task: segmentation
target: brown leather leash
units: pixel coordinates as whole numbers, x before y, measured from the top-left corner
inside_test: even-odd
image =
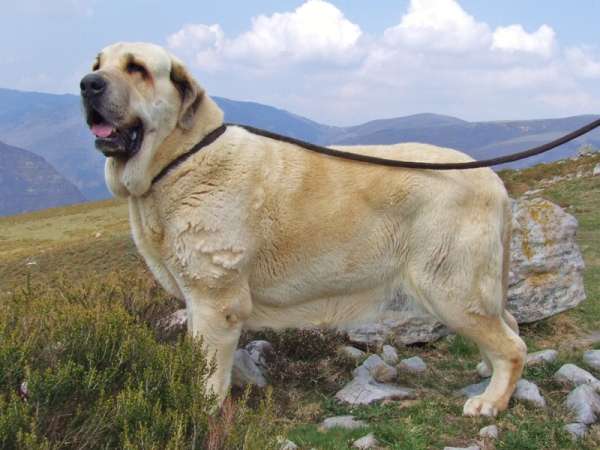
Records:
[[[549,143],[515,154],[485,160],[454,163],[431,163],[394,160],[358,154],[317,145],[286,136],[249,126],[236,124],[223,124],[211,132],[191,149],[171,162],[152,180],[152,184],[156,183],[175,167],[181,164],[195,153],[217,140],[226,130],[228,126],[240,127],[253,134],[294,145],[312,151],[329,156],[361,162],[401,168],[431,170],[461,170],[488,167],[520,160],[546,152],[585,134],[600,126],[600,119],[593,122]]]

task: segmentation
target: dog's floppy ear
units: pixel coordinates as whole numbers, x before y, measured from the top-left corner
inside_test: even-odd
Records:
[[[196,112],[204,94],[204,90],[201,88],[181,62],[173,60],[171,68],[170,78],[173,83],[181,95],[182,101],[181,109],[179,113],[178,122],[179,127],[185,130],[189,129],[193,125]]]

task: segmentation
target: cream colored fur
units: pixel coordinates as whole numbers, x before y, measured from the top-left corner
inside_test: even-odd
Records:
[[[101,52],[98,70],[120,86],[112,91],[128,97],[128,113],[139,116],[151,132],[145,137],[140,153],[128,160],[109,158],[106,164],[106,180],[113,194],[129,198],[131,225],[138,249],[166,290],[187,303],[189,333],[202,338],[211,353],[216,352],[216,372],[209,382],[222,399],[227,395],[234,352],[242,329],[325,326],[338,328],[375,319],[393,302],[410,301],[480,346],[485,366],[494,371],[487,391],[465,403],[464,414],[494,415],[505,408],[522,371],[526,350],[513,317],[505,310],[511,218],[508,196],[500,179],[489,169],[444,172],[383,167],[327,157],[284,143],[254,135],[233,125],[220,138],[153,185],[149,183],[160,170],[222,123],[223,113],[186,72],[181,62],[161,48],[147,44],[118,44]],[[434,162],[469,161],[469,157],[457,151],[421,144],[401,144],[390,146],[368,146],[344,148],[353,152],[402,160]],[[125,54],[134,54],[137,60],[147,61],[151,80],[132,80],[122,71]],[[196,90],[196,103],[191,107],[190,93],[174,87],[173,70]],[[180,123],[183,113],[188,114],[188,124]]]

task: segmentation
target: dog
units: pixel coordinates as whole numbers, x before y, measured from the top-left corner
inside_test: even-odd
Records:
[[[511,222],[509,199],[502,181],[489,169],[439,171],[392,168],[324,156],[291,144],[251,133],[239,126],[223,127],[223,112],[198,84],[181,61],[159,46],[146,43],[119,43],[103,49],[93,64],[93,71],[80,80],[82,107],[87,123],[96,137],[95,146],[106,155],[105,176],[108,187],[115,196],[128,198],[131,227],[135,243],[153,273],[168,292],[186,302],[189,334],[201,338],[216,366],[208,384],[222,400],[227,397],[234,355],[242,329],[302,327],[328,327],[339,328],[375,320],[389,307],[417,306],[479,346],[483,359],[477,370],[493,377],[484,393],[465,402],[464,415],[493,415],[505,409],[522,372],[526,351],[515,318],[506,310]],[[473,160],[458,151],[410,142],[396,145],[343,147],[345,151],[400,160],[442,163]],[[202,149],[187,155],[201,141]]]

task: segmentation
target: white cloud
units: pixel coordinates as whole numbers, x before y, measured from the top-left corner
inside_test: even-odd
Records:
[[[407,14],[403,16],[400,24],[385,31],[384,40],[388,45],[406,47],[423,51],[439,51],[462,52],[487,46],[491,40],[489,27],[484,23],[479,23],[464,11],[455,0],[412,0]]]
[[[261,15],[252,19],[252,30],[245,33],[232,40],[225,39],[219,25],[186,25],[183,29],[167,38],[168,45],[175,51],[189,52],[186,48],[196,50],[195,62],[202,68],[216,68],[218,61],[240,64],[266,69],[271,68],[280,68],[285,65],[315,63],[326,65],[342,66],[359,62],[366,52],[366,48],[360,45],[359,40],[363,34],[359,26],[346,19],[341,11],[333,5],[322,0],[309,0],[293,12],[276,13],[269,17]]]
[[[191,65],[203,71],[203,77],[223,87],[224,80],[244,79],[244,88],[231,81],[227,90],[218,95],[271,104],[326,123],[348,124],[373,119],[427,111],[456,115],[468,119],[504,119],[502,111],[511,111],[524,119],[538,108],[551,116],[561,103],[572,106],[571,93],[585,99],[588,107],[593,101],[594,95],[583,96],[582,92],[599,92],[590,81],[600,79],[600,59],[591,49],[575,47],[561,52],[554,30],[544,23],[536,31],[528,32],[519,24],[507,24],[494,30],[462,9],[458,0],[413,0],[397,25],[387,29],[379,36],[368,36],[338,8],[323,0],[308,0],[294,11],[254,17],[248,31],[233,37],[227,36],[219,25],[190,24],[167,38],[168,46]]]
[[[245,33],[231,43],[227,50],[227,55],[229,59],[253,61],[257,59],[261,61],[271,61],[277,58],[281,58],[298,63],[316,61],[343,64],[351,62],[355,53],[357,42],[362,34],[360,27],[347,20],[341,11],[331,4],[321,0],[310,0],[291,13],[275,13],[270,18],[262,15],[252,20],[252,31]]]
[[[225,42],[224,33],[220,26],[216,24],[209,26],[201,24],[187,24],[181,30],[167,38],[168,45],[172,50],[177,52],[181,55],[193,59],[195,65],[209,72],[216,71],[224,66],[219,59],[219,54],[222,49]]]
[[[499,27],[494,31],[493,36],[492,50],[500,50],[508,52],[524,52],[537,54],[546,57],[550,57],[556,47],[555,34],[552,28],[544,24],[535,32],[530,34],[525,31],[522,26],[517,24],[504,27]]]
[[[596,79],[600,78],[600,62],[597,57],[594,56],[591,49],[587,47],[572,47],[565,51],[568,66],[574,74],[580,77],[588,79]]]

